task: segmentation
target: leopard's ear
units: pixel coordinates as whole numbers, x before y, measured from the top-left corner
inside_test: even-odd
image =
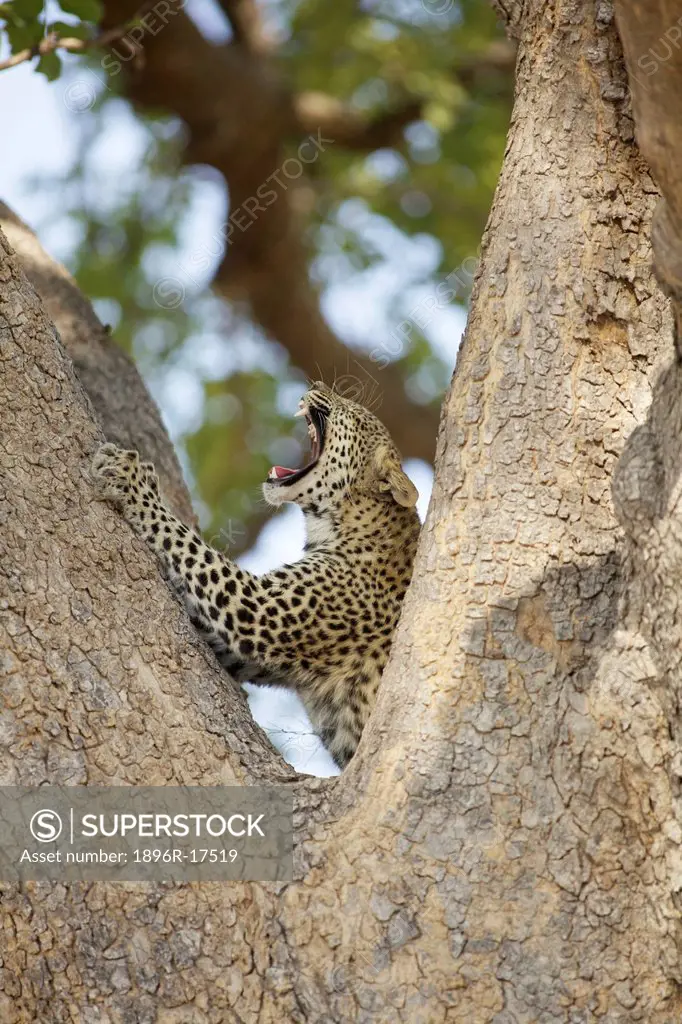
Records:
[[[400,505],[406,507],[414,507],[418,499],[418,491],[403,470],[397,452],[385,444],[381,444],[376,450],[373,460],[373,472],[376,488],[382,492],[390,492],[395,501]]]

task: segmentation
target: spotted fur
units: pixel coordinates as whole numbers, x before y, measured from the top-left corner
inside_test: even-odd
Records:
[[[316,731],[341,768],[351,759],[374,703],[410,577],[419,531],[415,489],[401,468],[399,455],[384,425],[370,411],[316,382],[300,402],[314,438],[312,463],[297,472],[274,467],[262,489],[271,506],[294,501],[304,511],[307,541],[303,558],[257,578],[203,542],[199,535],[177,520],[162,502],[153,465],[140,461],[138,454],[106,443],[95,455],[92,471],[104,497],[116,504],[135,531],[154,549],[186,603],[192,619],[236,680],[293,687],[301,697]]]

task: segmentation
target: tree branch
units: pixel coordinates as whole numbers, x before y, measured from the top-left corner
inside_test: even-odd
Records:
[[[363,152],[402,144],[402,129],[421,116],[422,104],[420,100],[409,99],[402,105],[387,111],[375,118],[368,120],[367,116],[331,95],[318,92],[304,92],[293,96],[294,111],[300,134],[315,136],[318,131],[333,140],[334,145]]]
[[[219,4],[230,22],[235,43],[242,47],[251,54],[268,54],[273,48],[273,44],[267,37],[258,3],[253,0],[219,0]]]
[[[17,66],[37,56],[43,56],[58,50],[74,53],[82,53],[95,48],[106,48],[127,34],[139,19],[143,18],[154,6],[157,0],[145,0],[135,15],[123,24],[101,32],[90,39],[84,39],[61,36],[56,32],[49,33],[35,46],[19,51],[0,63],[0,71]],[[129,40],[131,46],[141,52],[139,45],[136,40]]]
[[[177,598],[163,582],[155,559],[115,515],[96,499],[87,470],[92,453],[104,438],[89,402],[35,290],[27,282],[5,236],[0,231],[0,315],[2,342],[3,431],[0,440],[2,531],[3,608],[20,617],[28,613],[22,581],[31,578],[47,550],[53,570],[41,585],[40,644],[53,654],[49,670],[32,691],[36,707],[50,707],[49,687],[56,681],[71,695],[66,705],[100,746],[103,761],[84,761],[82,782],[105,782],[108,772],[129,785],[142,769],[137,760],[150,756],[146,781],[189,780],[253,784],[258,779],[283,782],[297,778],[252,719],[244,697],[195,632]],[[60,274],[20,223],[11,231],[23,249],[25,262],[77,351],[93,326],[93,314],[64,271]],[[114,736],[97,716],[104,706],[117,710],[120,725],[144,710],[135,739],[126,733],[124,744],[134,743],[128,763],[113,767],[120,751],[103,754]],[[135,387],[134,370],[128,363],[108,360],[115,346],[96,342],[89,350],[88,379],[97,353],[103,357],[102,375],[128,369],[127,383]],[[139,414],[156,434],[157,449],[170,446],[139,377],[136,392]],[[88,686],[78,686],[80,662],[88,663]],[[104,705],[82,696],[97,686]],[[185,751],[179,761],[169,756],[179,741]],[[69,742],[54,755],[69,760]],[[115,405],[105,407],[105,417],[115,413]],[[27,545],[17,543],[19,535],[30,539]],[[124,424],[114,434],[127,434]],[[170,717],[172,700],[179,702]]]
[[[453,67],[452,73],[462,85],[469,88],[477,81],[486,76],[497,74],[513,75],[517,56],[517,45],[510,40],[497,40],[481,53],[464,55]]]
[[[69,273],[46,253],[31,230],[4,203],[0,203],[0,224],[22,265],[29,280],[44,302],[46,310],[55,324],[80,380],[92,404],[104,436],[120,445],[139,449],[156,463],[163,491],[176,512],[185,521],[196,526],[196,519],[178,461],[164,427],[158,410],[133,363],[102,326],[89,302],[83,296]]]

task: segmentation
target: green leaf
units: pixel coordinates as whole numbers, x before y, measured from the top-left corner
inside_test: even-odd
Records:
[[[63,10],[68,13],[73,14],[85,21],[98,23],[102,16],[102,5],[100,0],[60,0],[60,5]]]
[[[36,71],[43,73],[50,82],[56,80],[60,75],[62,68],[62,63],[60,57],[56,52],[53,51],[42,55],[36,66]]]
[[[40,23],[36,22],[29,24],[16,23],[6,25],[5,29],[9,40],[11,51],[13,54],[21,51],[27,48],[31,48],[37,45],[43,37],[43,27]]]
[[[25,23],[32,21],[36,21],[43,10],[44,6],[43,0],[14,0],[12,5],[15,15]]]
[[[51,21],[49,28],[50,32],[56,33],[62,38],[76,38],[86,40],[92,38],[92,27],[86,23],[70,24],[60,21],[52,23]]]

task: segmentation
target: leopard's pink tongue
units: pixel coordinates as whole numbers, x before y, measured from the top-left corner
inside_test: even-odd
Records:
[[[280,466],[273,466],[270,470],[269,477],[274,477],[280,479],[292,475],[297,471]]]

